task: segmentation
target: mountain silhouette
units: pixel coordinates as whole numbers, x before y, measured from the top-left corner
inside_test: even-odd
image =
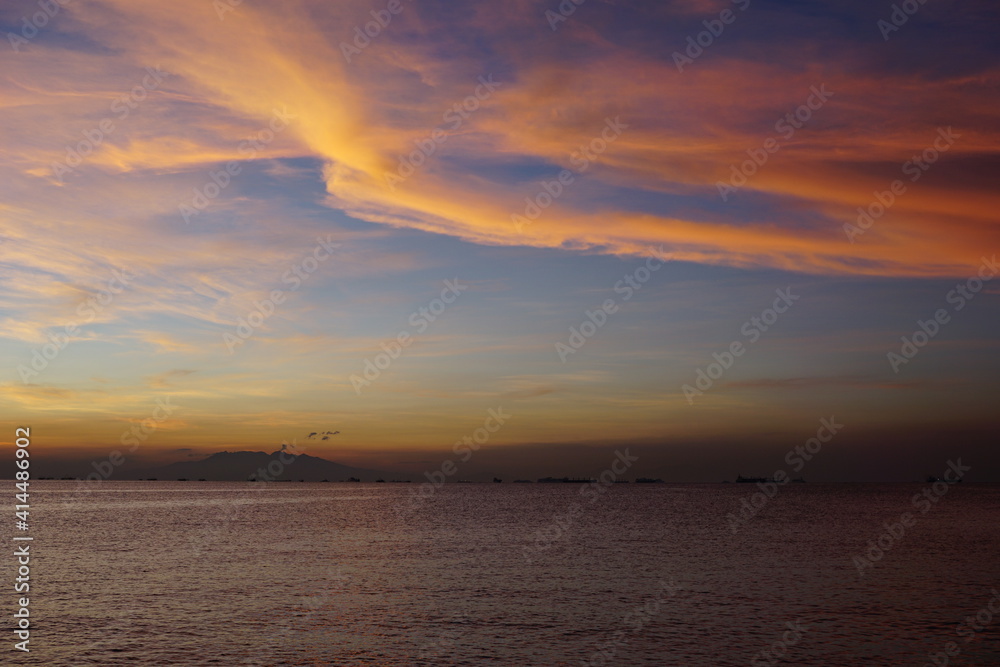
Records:
[[[190,479],[205,479],[209,481],[245,481],[252,477],[266,480],[302,480],[316,482],[326,480],[333,482],[346,480],[351,477],[359,479],[363,482],[373,482],[377,479],[388,477],[398,478],[400,473],[351,467],[307,454],[300,454],[292,458],[288,452],[276,451],[270,454],[259,451],[243,451],[231,452],[226,451],[213,454],[204,459],[191,461],[182,461],[135,473],[140,478],[154,477],[161,480]]]

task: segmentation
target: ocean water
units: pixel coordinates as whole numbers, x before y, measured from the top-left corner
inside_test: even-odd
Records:
[[[453,484],[415,502],[416,484],[272,484],[173,482],[107,482],[83,492],[75,482],[32,481],[31,653],[14,652],[10,613],[6,613],[2,664],[49,665],[923,665],[955,649],[947,664],[1000,664],[1000,610],[1000,486],[953,485],[923,514],[911,498],[929,485],[787,485],[734,530],[730,518],[757,489],[754,485],[615,485],[590,494],[571,484]],[[906,511],[914,516],[901,534],[881,538],[884,549],[859,570],[858,557]],[[3,566],[8,582],[16,575],[9,555]]]

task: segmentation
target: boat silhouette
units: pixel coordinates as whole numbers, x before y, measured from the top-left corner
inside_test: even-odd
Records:
[[[744,477],[741,475],[737,475],[736,479],[736,483],[774,483],[775,479],[764,477]]]

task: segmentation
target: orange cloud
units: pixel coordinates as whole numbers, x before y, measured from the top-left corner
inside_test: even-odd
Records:
[[[960,275],[1000,239],[994,214],[1000,198],[991,186],[946,184],[947,173],[999,148],[996,130],[976,122],[996,107],[998,71],[940,80],[897,78],[892,96],[883,95],[884,77],[859,73],[855,63],[765,64],[714,56],[680,75],[669,58],[654,60],[611,43],[597,27],[559,33],[559,44],[587,43],[594,51],[585,61],[567,59],[551,41],[523,51],[508,38],[500,16],[480,17],[476,27],[495,42],[506,73],[495,72],[499,86],[405,183],[390,189],[385,178],[434,129],[444,126],[442,114],[474,93],[477,76],[491,74],[488,64],[443,60],[432,48],[448,21],[409,7],[349,64],[338,46],[367,15],[365,3],[285,3],[280,9],[242,4],[219,20],[209,4],[196,0],[166,4],[110,0],[68,10],[74,28],[113,49],[114,55],[74,54],[72,63],[100,83],[68,94],[65,75],[29,56],[17,62],[10,76],[18,96],[3,109],[25,133],[36,127],[23,110],[27,105],[67,120],[64,137],[45,148],[14,140],[12,153],[23,174],[38,176],[103,112],[117,88],[97,68],[111,62],[119,80],[131,69],[134,79],[151,63],[171,75],[87,162],[87,167],[111,172],[204,173],[229,160],[241,160],[240,142],[284,108],[295,118],[267,149],[267,157],[308,156],[322,158],[329,205],[367,221],[452,235],[480,243],[637,253],[661,244],[681,260],[742,266],[777,267],[800,272],[881,275]],[[900,164],[932,142],[937,125],[952,125],[963,137],[925,179],[914,186],[864,238],[850,244],[841,227],[898,173]],[[747,182],[729,208],[717,198],[717,183],[774,133],[774,121],[803,103],[811,86],[825,83],[834,93],[833,99]],[[629,126],[533,225],[519,230],[510,219],[562,169],[574,169],[573,151],[597,137],[608,117],[619,117]],[[486,175],[524,165],[551,165],[550,173],[527,181]],[[650,211],[638,212],[628,204],[631,192],[645,193]],[[675,198],[703,199],[701,211],[689,204],[673,213]],[[690,2],[684,12],[715,11],[715,2]],[[596,210],[588,195],[595,190],[608,194]],[[523,31],[534,25],[521,17],[509,21]],[[766,197],[765,203],[742,210],[751,197]],[[146,213],[172,208],[150,200]],[[87,109],[86,119],[71,120],[79,108]]]

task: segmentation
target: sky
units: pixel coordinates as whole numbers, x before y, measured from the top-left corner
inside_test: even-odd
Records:
[[[336,462],[421,473],[456,459],[461,477],[590,475],[608,466],[616,449],[632,448],[636,473],[679,481],[714,481],[789,467],[785,454],[816,438],[804,475],[809,480],[914,480],[947,468],[947,461],[962,456],[972,481],[1000,481],[996,413],[1000,223],[998,8],[991,1],[890,3],[740,0],[455,2],[416,0],[320,2],[74,0],[8,1],[0,9],[0,323],[0,445],[10,451],[16,426],[32,426],[36,454],[50,465],[86,465],[118,451],[134,466],[188,459],[226,450],[274,451],[284,442]]]

